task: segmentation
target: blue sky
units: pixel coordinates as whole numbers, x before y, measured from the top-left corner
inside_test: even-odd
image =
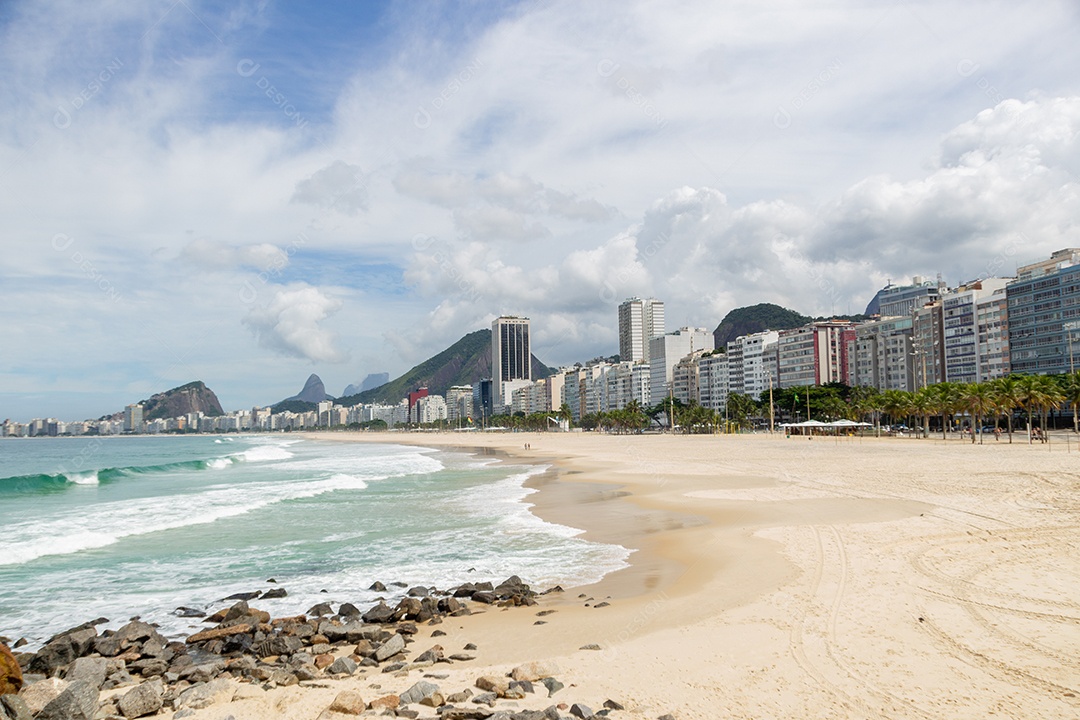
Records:
[[[627,295],[655,295],[667,301],[669,324],[713,327],[734,306],[772,301],[810,314],[859,311],[886,280],[941,273],[952,284],[1079,245],[1080,21],[1075,3],[937,2],[684,2],[240,3],[38,1],[5,3],[0,12],[0,210],[4,219],[0,260],[0,418],[93,418],[188,380],[203,379],[231,410],[293,395],[315,371],[334,395],[371,372],[400,373],[504,312],[532,316],[536,354],[552,365],[616,352],[616,304]]]

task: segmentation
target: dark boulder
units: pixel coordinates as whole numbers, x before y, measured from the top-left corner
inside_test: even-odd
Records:
[[[35,716],[35,720],[94,720],[97,714],[99,693],[97,688],[84,681],[77,681],[72,683],[54,699],[50,702]]]
[[[318,617],[334,615],[331,605],[328,603],[318,603],[307,611],[306,615]]]
[[[362,618],[364,623],[388,623],[393,621],[395,613],[394,609],[390,608],[385,602],[380,602],[363,614]]]
[[[361,611],[353,604],[347,602],[341,604],[338,611],[338,615],[344,617],[357,617],[361,615]]]
[[[286,597],[288,593],[284,588],[275,588],[268,591],[263,594],[261,599],[265,600],[268,599],[274,599]]]

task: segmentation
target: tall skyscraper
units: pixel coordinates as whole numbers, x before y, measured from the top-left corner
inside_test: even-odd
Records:
[[[513,316],[501,316],[492,323],[492,364],[493,386],[496,414],[510,402],[512,390],[532,381],[531,366],[530,319]]]
[[[626,300],[619,307],[619,335],[621,360],[636,363],[650,363],[650,351],[649,344],[651,339],[665,334],[664,303],[653,298],[643,299],[634,297]]]

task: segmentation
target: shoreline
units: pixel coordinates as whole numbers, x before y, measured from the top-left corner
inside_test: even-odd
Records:
[[[583,702],[596,709],[609,699],[625,707],[610,716],[652,720],[668,713],[679,720],[716,717],[955,718],[1015,717],[1072,718],[1080,711],[1080,601],[1080,524],[1080,459],[1057,445],[967,447],[967,443],[861,438],[786,438],[782,436],[627,436],[523,433],[480,436],[337,432],[306,435],[313,440],[385,443],[496,455],[504,462],[551,466],[528,479],[530,511],[542,519],[583,530],[581,538],[633,548],[627,568],[610,573],[597,583],[539,597],[536,608],[497,608],[419,628],[409,658],[437,643],[456,653],[468,642],[479,646],[472,661],[437,667],[437,683],[450,693],[473,687],[479,676],[503,676],[522,662],[549,662],[566,688],[552,698],[533,696],[498,704],[494,710],[538,710],[556,702]],[[271,717],[311,720],[342,690],[357,690],[366,699],[404,691],[427,674],[421,670],[319,681],[304,687],[281,687],[238,698],[224,711],[240,720]],[[219,720],[224,708],[217,706],[193,713],[195,720]]]

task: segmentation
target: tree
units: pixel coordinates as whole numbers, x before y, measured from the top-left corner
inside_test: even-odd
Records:
[[[996,406],[996,397],[992,387],[986,383],[972,383],[959,387],[962,399],[962,405],[972,414],[973,424],[972,443],[975,444],[975,431],[979,429],[979,444],[983,444],[983,434],[981,430],[981,421],[984,416],[993,412]]]
[[[922,418],[923,432],[923,438],[929,438],[929,419],[935,408],[934,392],[928,387],[924,387],[911,395],[911,411]]]
[[[1018,408],[1023,406],[1020,377],[1016,375],[1010,375],[992,380],[996,398],[997,411],[1006,414],[1009,443],[1012,444],[1013,438],[1013,412]]]
[[[1048,428],[1048,414],[1049,410],[1061,404],[1066,398],[1065,394],[1057,380],[1053,377],[1048,375],[1037,376],[1038,393],[1037,398],[1037,405],[1041,415],[1042,442],[1048,442],[1047,432]]]
[[[1067,402],[1072,412],[1073,418],[1074,433],[1080,432],[1080,428],[1078,428],[1078,413],[1080,413],[1080,371],[1076,371],[1062,376],[1061,383],[1061,389],[1064,397],[1064,401]]]
[[[1027,375],[1018,376],[1017,390],[1020,407],[1027,413],[1027,432],[1030,445],[1033,441],[1033,415],[1041,401],[1041,384],[1037,376]]]

